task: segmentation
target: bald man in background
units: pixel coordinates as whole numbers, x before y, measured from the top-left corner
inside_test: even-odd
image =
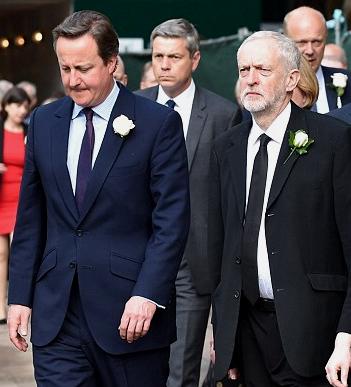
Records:
[[[345,69],[348,67],[346,54],[344,49],[340,46],[336,44],[332,43],[328,43],[330,44],[326,44],[322,61],[322,66],[338,68]]]
[[[336,89],[333,85],[333,80],[331,76],[335,73],[342,73],[348,76],[348,81],[341,97],[341,105],[351,102],[351,86],[350,88],[351,74],[349,71],[340,68],[321,66],[327,38],[327,32],[326,21],[322,13],[310,7],[302,6],[291,11],[285,16],[283,24],[284,34],[294,40],[300,52],[307,60],[316,74],[319,86],[319,95],[316,103],[311,109],[321,113],[326,113],[337,108],[337,93]]]

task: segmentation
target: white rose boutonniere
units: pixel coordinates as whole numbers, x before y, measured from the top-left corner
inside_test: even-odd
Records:
[[[336,89],[337,97],[337,106],[338,108],[342,107],[341,98],[345,91],[345,90],[347,83],[348,77],[346,74],[340,73],[333,73],[335,74],[331,75],[333,87]]]
[[[291,151],[289,155],[285,161],[284,160],[284,165],[289,159],[295,150],[300,155],[308,153],[307,152],[309,147],[314,141],[313,139],[309,138],[307,133],[303,130],[299,130],[295,132],[290,131],[289,138],[289,144]]]
[[[131,120],[126,116],[122,114],[114,119],[113,124],[114,132],[115,134],[119,134],[122,138],[128,135],[129,133],[135,126],[132,120]]]

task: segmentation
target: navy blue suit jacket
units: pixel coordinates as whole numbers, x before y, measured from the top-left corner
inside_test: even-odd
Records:
[[[331,110],[328,114],[341,120],[349,124],[351,124],[351,103],[349,103],[339,108],[341,109],[336,109],[332,111]]]
[[[118,354],[164,347],[175,339],[174,283],[185,245],[189,226],[189,204],[187,158],[180,116],[175,111],[133,94],[120,84],[120,93],[111,114],[104,139],[89,181],[81,214],[78,213],[67,167],[67,149],[73,102],[68,96],[51,104],[40,107],[32,114],[28,137],[26,161],[11,256],[9,295],[9,303],[32,307],[32,342],[39,346],[45,345],[55,338],[62,325],[69,300],[72,281],[77,272],[82,305],[91,332],[98,345],[109,353]],[[145,297],[167,307],[156,311],[148,335],[132,344],[120,340],[118,328],[125,304],[130,297],[136,295]],[[135,127],[124,139],[113,132],[112,121],[122,113],[134,122]]]

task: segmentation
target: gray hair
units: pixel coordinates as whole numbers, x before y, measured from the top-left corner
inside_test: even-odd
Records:
[[[70,39],[74,39],[82,36],[89,33],[94,39],[98,47],[98,51],[99,55],[106,64],[109,59],[118,55],[119,47],[118,35],[114,29],[110,20],[104,15],[96,11],[85,10],[74,13],[68,17],[52,31],[54,48],[56,51],[56,44],[59,37],[62,37]]]
[[[29,81],[23,80],[25,81],[18,82],[16,86],[21,88],[25,90],[31,99],[37,96],[37,88],[35,84]]]
[[[259,31],[254,33],[244,40],[240,47],[239,47],[237,55],[238,55],[242,47],[248,43],[256,40],[265,39],[273,39],[279,49],[281,56],[284,58],[287,70],[299,69],[300,65],[301,55],[295,43],[291,39],[284,35],[278,32],[270,31]]]
[[[4,96],[7,91],[11,89],[14,85],[13,83],[7,80],[4,79],[0,80],[0,103],[3,96]]]
[[[199,48],[199,35],[194,25],[187,20],[182,18],[177,19],[171,19],[166,21],[155,27],[151,34],[150,39],[150,44],[152,48],[153,41],[156,37],[173,38],[182,38],[186,39],[187,43],[187,47],[190,53],[191,58]]]

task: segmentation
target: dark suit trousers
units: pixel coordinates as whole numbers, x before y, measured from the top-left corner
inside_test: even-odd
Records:
[[[165,387],[169,369],[168,363],[169,357],[169,347],[155,350],[121,355],[111,355],[103,351],[95,342],[90,333],[82,308],[79,295],[77,280],[75,280],[72,288],[70,302],[65,320],[62,329],[54,341],[43,347],[33,346],[33,360],[35,371],[35,379],[39,387],[142,387]],[[103,318],[103,316],[96,316],[96,318]],[[116,321],[116,331],[118,326]]]
[[[239,342],[239,352],[240,366],[243,376],[245,387],[305,387],[309,386],[320,387],[325,387],[330,386],[326,379],[324,371],[320,376],[309,378],[302,377],[294,372],[289,365],[284,354],[275,311],[271,312],[258,307],[252,307],[247,301],[243,300],[240,313]]]
[[[176,305],[177,311],[176,315],[177,333],[177,341],[171,345],[170,366],[170,372],[167,384],[168,387],[198,387],[199,381],[202,355],[208,320],[211,302],[210,295],[199,295],[194,287],[189,267],[185,259],[183,259],[179,269],[176,281]]]

